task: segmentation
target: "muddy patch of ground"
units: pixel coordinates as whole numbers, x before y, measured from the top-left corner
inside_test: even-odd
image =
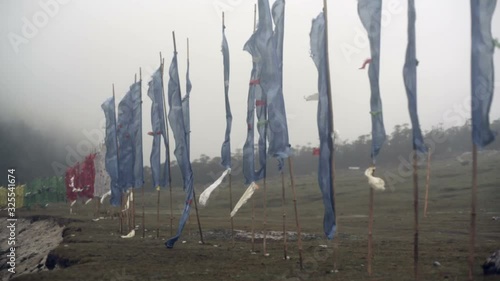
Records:
[[[55,249],[63,240],[63,233],[65,221],[62,219],[56,219],[37,216],[35,217],[18,219],[15,223],[15,245],[10,245],[9,249],[2,247],[0,259],[0,277],[2,281],[10,280],[13,275],[7,269],[11,267],[8,264],[7,255],[10,251],[10,247],[15,247],[15,276],[43,271],[48,269],[46,265],[47,257],[51,250]],[[8,245],[10,231],[8,227],[11,222],[3,219],[0,223],[0,245]]]

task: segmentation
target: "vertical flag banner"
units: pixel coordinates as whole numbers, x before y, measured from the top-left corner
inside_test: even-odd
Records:
[[[256,85],[252,85],[250,82],[247,104],[247,116],[246,120],[247,124],[247,137],[243,149],[243,172],[245,179],[245,184],[250,184],[256,180],[255,169],[255,160],[254,143],[255,109],[255,91]],[[255,81],[256,66],[253,62],[253,67],[251,75],[251,81]]]
[[[283,159],[288,157],[290,153],[290,148],[285,107],[283,93],[283,50],[284,28],[285,0],[276,0],[272,8],[272,14],[275,26],[274,32],[271,40],[272,44],[267,44],[263,57],[263,67],[261,79],[261,85],[267,97],[269,138],[269,149],[268,153],[274,157],[278,158],[280,171],[283,166]],[[268,11],[269,5],[268,0],[263,1]]]
[[[108,173],[105,168],[105,163],[106,145],[101,144],[97,153],[94,159],[95,174],[94,189],[94,197],[100,197],[102,203],[104,198],[110,195],[110,178]]]
[[[318,106],[317,119],[320,142],[320,149],[316,152],[319,156],[318,181],[322,194],[325,211],[323,224],[324,232],[328,239],[333,239],[336,229],[336,224],[335,207],[333,203],[333,195],[332,161],[331,157],[334,146],[332,137],[333,133],[330,129],[331,122],[329,109],[327,83],[327,64],[325,28],[325,18],[323,13],[321,13],[313,20],[310,35],[310,41],[312,58],[318,70]]]
[[[119,164],[119,185],[121,189],[125,190],[131,187],[141,187],[143,183],[142,147],[142,119],[141,80],[131,85],[130,89],[118,105],[118,118],[117,129],[120,159]]]
[[[168,95],[169,111],[168,118],[174,135],[176,146],[174,151],[183,179],[183,187],[186,194],[185,206],[179,222],[179,227],[176,235],[168,240],[165,244],[167,248],[173,248],[174,244],[179,238],[189,216],[191,202],[193,199],[193,175],[190,161],[189,160],[189,152],[188,150],[182,105],[178,68],[177,53],[175,53],[171,63],[169,71]]]
[[[206,205],[211,193],[221,184],[223,180],[231,171],[231,158],[230,137],[232,122],[232,117],[229,100],[229,86],[230,66],[230,62],[229,49],[225,34],[225,26],[223,26],[222,35],[223,35],[222,46],[223,59],[224,77],[225,106],[226,110],[226,125],[225,138],[221,150],[221,165],[224,166],[225,170],[219,178],[201,193],[199,197],[199,201],[202,206]],[[243,170],[246,177],[245,169],[247,168],[245,161],[248,161],[247,157],[248,157],[247,153],[244,150],[244,157]],[[253,137],[252,139],[252,146],[253,144]],[[247,145],[245,142],[245,146]],[[248,143],[248,136],[247,141]]]
[[[111,194],[110,204],[114,206],[120,206],[121,202],[121,189],[119,188],[118,181],[119,174],[118,165],[118,150],[116,128],[115,102],[115,98],[113,97],[105,101],[101,106],[104,112],[106,121],[106,125],[105,142],[106,146],[105,165],[107,171],[111,180],[110,184]]]
[[[375,164],[375,159],[386,139],[386,134],[383,122],[383,117],[382,104],[380,96],[379,81],[380,57],[381,18],[381,12],[382,0],[358,0],[358,13],[362,23],[368,34],[371,52],[371,60],[368,71],[369,75],[371,92],[371,97],[370,101],[372,124],[372,150],[371,154],[372,160]]]
[[[244,50],[248,52],[252,57],[253,65],[249,87],[247,114],[247,124],[248,128],[247,137],[243,151],[243,171],[245,176],[246,184],[265,178],[267,154],[267,101],[266,96],[261,87],[260,80],[262,65],[262,57],[259,51],[258,45],[262,39],[267,37],[270,32],[269,20],[266,15],[261,13],[261,9],[259,7],[259,24],[256,31],[249,39],[244,46]],[[257,125],[257,130],[259,134],[258,146],[259,162],[259,169],[255,171],[254,162],[255,164],[254,147],[255,121],[254,111],[256,111],[258,120]]]
[[[66,191],[66,197],[68,201],[73,202],[78,198],[78,195],[76,191],[75,193],[75,186],[76,168],[74,167],[69,167],[66,171],[65,175]],[[36,190],[37,188],[41,188],[38,186],[40,182],[34,181],[32,184],[32,190]]]
[[[80,194],[83,197],[90,199],[94,197],[94,192],[95,172],[94,159],[96,155],[97,154],[91,154],[87,156],[82,164],[81,177],[82,190]]]
[[[415,0],[409,0],[408,5],[408,43],[406,53],[406,59],[403,72],[404,81],[408,99],[409,114],[411,119],[413,135],[413,149],[421,153],[426,153],[427,149],[424,143],[423,136],[420,127],[417,108],[417,64],[418,64],[416,56],[416,36],[415,23],[416,19],[415,4]]]
[[[190,159],[190,131],[191,133],[190,126],[190,95],[192,88],[192,84],[190,78],[190,63],[188,58],[187,62],[186,81],[186,94],[182,99],[182,109],[183,113],[184,123],[186,134],[186,139],[188,150],[188,159]]]
[[[226,120],[226,125],[225,138],[221,150],[221,165],[227,169],[231,168],[231,156],[230,137],[232,122],[232,116],[229,99],[229,89],[230,67],[230,62],[229,49],[224,30],[226,29],[223,26],[223,36],[222,47],[224,70],[224,88],[225,98]]]
[[[497,0],[471,0],[472,38],[471,82],[472,98],[471,102],[472,118],[472,139],[474,144],[481,148],[486,146],[495,140],[495,133],[490,130],[489,114],[494,92],[494,65],[493,58],[495,46],[492,36],[491,24],[494,11],[496,7]]]
[[[162,66],[159,67],[152,76],[151,80],[148,85],[148,97],[152,100],[151,113],[151,118],[153,142],[150,159],[152,174],[152,183],[153,187],[166,187],[170,179],[168,168],[170,161],[170,157],[167,149],[169,146],[166,134],[166,126],[164,113],[163,92],[162,76],[163,72]],[[161,171],[161,140],[163,136],[165,148],[165,165]]]

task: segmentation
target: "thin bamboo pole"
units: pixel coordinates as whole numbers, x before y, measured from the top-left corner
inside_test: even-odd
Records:
[[[478,188],[477,181],[477,148],[476,144],[473,144],[472,159],[473,163],[472,164],[472,185],[471,208],[471,212],[470,233],[469,256],[468,260],[469,266],[469,270],[468,279],[471,281],[473,280],[475,251],[476,223],[476,215],[477,193]]]
[[[325,30],[325,40],[326,56],[327,64],[326,62],[327,81],[327,85],[328,101],[330,125],[329,131],[333,134],[334,132],[334,126],[333,103],[331,85],[329,56],[328,23],[328,11],[327,0],[324,0],[323,4],[324,4]],[[332,203],[335,209],[335,188],[334,190],[335,182],[335,156],[334,149],[330,150],[331,168],[331,177],[332,199]],[[338,243],[339,243],[338,239],[333,240],[334,245],[334,249],[333,258],[334,269],[338,268],[337,267]],[[338,217],[336,217],[335,220],[336,225],[337,237],[340,232]]]
[[[266,178],[264,175],[263,181],[264,195],[263,210],[264,214],[263,229],[264,234],[263,241],[263,252],[264,256],[267,256],[266,237],[267,239],[267,189]]]
[[[294,178],[293,173],[293,162],[290,156],[288,159],[289,167],[289,171],[290,175],[291,185],[293,196],[294,209],[295,213],[295,217],[297,229],[298,242],[299,256],[299,260],[300,268],[302,271],[303,267],[303,261],[302,252],[303,250],[302,245],[301,228],[299,220],[296,195]]]
[[[200,236],[200,240],[203,245],[204,243],[203,235],[202,231],[198,208],[197,203],[195,188],[193,186],[192,194],[193,192],[193,199],[195,207],[196,214],[198,225]],[[173,39],[174,49],[175,54],[177,54],[176,41],[175,35],[175,31],[173,31],[172,34]],[[189,60],[189,39],[187,39],[188,57]]]
[[[97,218],[99,217],[100,206],[99,202],[100,204],[100,198],[97,198],[96,196],[95,201],[96,201],[95,206],[96,204],[95,209],[96,207],[95,212],[95,213],[94,217]]]
[[[255,201],[253,197],[252,198],[252,209],[251,226],[252,235],[251,240],[251,246],[252,252],[255,252]]]
[[[373,231],[374,209],[374,192],[373,188],[370,187],[369,196],[369,212],[368,233],[368,249],[367,264],[367,268],[368,274],[371,278],[372,274],[372,269],[373,247],[373,237],[372,233]]]
[[[287,260],[287,242],[286,223],[286,217],[285,198],[285,179],[283,171],[281,171],[282,191],[282,202],[283,230],[283,243],[284,241],[283,247],[284,255],[284,259]]]
[[[120,234],[123,234],[123,217],[122,213],[123,207],[123,194],[120,194],[120,199],[121,201],[119,213],[119,228]],[[115,143],[117,150],[117,163],[119,168],[119,159],[118,142],[117,138],[115,139],[116,143]],[[113,99],[115,100],[115,104],[116,104],[115,93],[115,88],[113,83],[112,85]],[[117,135],[116,132],[117,125],[116,122],[116,116],[113,116],[115,128],[115,135]]]
[[[428,203],[428,198],[430,182],[430,173],[431,157],[431,153],[432,152],[428,151],[427,165],[426,178],[426,189],[425,196],[424,213],[424,217],[427,217]]]
[[[252,252],[255,252],[255,200],[253,196],[252,195],[251,201],[252,199],[252,209],[251,228],[252,236],[251,240],[251,244]],[[254,16],[253,33],[255,33],[256,27],[256,4],[254,4]],[[265,254],[265,249],[264,252]]]
[[[132,220],[133,228],[135,231],[136,224],[136,220],[135,222],[136,217],[135,202],[135,191],[136,190],[132,189],[132,197],[133,201],[132,202],[133,212]],[[141,102],[140,109],[140,114],[142,117],[142,68],[139,68],[139,80],[141,84],[140,91]],[[142,143],[142,133],[141,135],[141,145]]]
[[[169,132],[168,127],[168,123],[167,119],[168,119],[166,108],[166,102],[163,77],[164,75],[164,60],[160,51],[161,73],[162,95],[163,102],[164,118],[166,134],[166,139],[167,147],[166,147],[168,159],[167,158],[164,165],[168,165],[168,176],[169,192],[170,224],[170,235],[173,236],[173,210],[172,189],[171,178],[170,153]],[[158,225],[159,223],[159,209],[160,193],[160,189],[161,188],[157,187],[158,197]]]
[[[142,238],[145,238],[145,195],[144,190],[145,192],[145,187],[143,186],[141,190],[142,196],[142,229]]]
[[[413,173],[414,195],[414,274],[415,280],[419,280],[419,267],[418,263],[419,255],[419,211],[418,207],[419,201],[418,195],[419,197],[418,174],[418,167],[417,163],[418,161],[417,152],[418,151],[414,150],[413,157]]]
[[[232,177],[231,172],[228,176],[229,184],[229,200],[230,206],[229,211],[231,212],[233,208],[232,191]],[[234,246],[235,241],[234,238],[234,224],[233,217],[230,216],[231,232],[231,238],[233,246]]]

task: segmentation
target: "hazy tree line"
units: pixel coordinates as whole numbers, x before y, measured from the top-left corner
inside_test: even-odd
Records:
[[[432,130],[423,132],[426,144],[431,150],[433,159],[442,159],[456,157],[463,153],[471,150],[471,127],[469,121],[463,125],[446,129],[441,125],[435,126]],[[412,162],[412,132],[410,124],[403,124],[394,126],[392,133],[387,136],[387,140],[377,158],[377,166],[395,166],[400,164],[402,160]],[[371,134],[360,135],[356,140],[350,141],[337,139],[335,149],[336,169],[346,169],[350,167],[358,167],[365,168],[371,164]],[[220,165],[220,157],[211,158],[206,155],[202,155],[192,162],[195,184],[210,184],[224,171]],[[318,165],[318,156],[313,156],[313,151],[320,143],[309,143],[303,146],[295,146],[293,150],[293,166],[295,175],[308,175],[316,172]],[[244,181],[242,170],[242,149],[237,149],[232,158],[233,168],[233,180],[240,183]],[[268,159],[267,172],[268,177],[278,176],[278,162],[274,159]],[[174,162],[172,166],[172,182],[174,186],[182,186],[179,170]],[[493,150],[500,150],[500,141],[498,139],[486,148]],[[500,118],[492,122],[492,130],[500,132]],[[150,170],[146,168],[146,181],[150,186]],[[288,173],[287,165],[284,172]]]
[[[53,134],[49,136],[27,125],[23,122],[0,122],[0,170],[5,172],[9,168],[17,168],[18,182],[25,183],[37,178],[51,177],[55,175],[55,171],[52,165],[55,162],[66,163],[68,153],[66,147],[77,144],[76,137],[71,138],[63,134]],[[471,140],[470,123],[468,122],[463,125],[446,129],[439,125],[428,131],[424,132],[425,141],[432,150],[434,160],[455,157],[471,149]],[[377,159],[377,165],[386,166],[398,165],[404,159],[411,162],[410,153],[412,149],[411,140],[411,127],[407,124],[402,124],[394,127]],[[356,140],[349,141],[340,139],[336,139],[336,169],[346,169],[351,166],[366,167],[370,164],[371,139],[369,134],[359,136]],[[195,184],[207,184],[212,182],[221,174],[223,169],[220,165],[220,157],[210,157],[206,155],[202,155],[197,159],[192,160]],[[318,165],[318,157],[313,155],[314,147],[318,146],[318,143],[310,143],[306,145],[293,147],[294,171],[296,175],[303,175],[315,173]],[[242,165],[242,149],[238,148],[233,156],[233,181],[243,183]],[[174,160],[171,168],[173,186],[178,187],[182,185],[180,172]],[[278,175],[278,165],[276,159],[268,159],[267,177],[273,177]],[[151,171],[149,167],[145,167],[145,183],[147,187],[151,186]],[[492,122],[492,130],[500,132],[500,118]],[[489,145],[488,149],[500,150],[500,139]],[[7,176],[1,176],[0,185],[7,186]]]

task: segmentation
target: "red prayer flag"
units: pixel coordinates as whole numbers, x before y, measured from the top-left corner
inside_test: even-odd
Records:
[[[371,58],[369,58],[365,60],[363,64],[359,69],[365,69],[366,66],[371,62]]]
[[[264,106],[265,105],[265,101],[261,100],[256,100],[256,106]]]

